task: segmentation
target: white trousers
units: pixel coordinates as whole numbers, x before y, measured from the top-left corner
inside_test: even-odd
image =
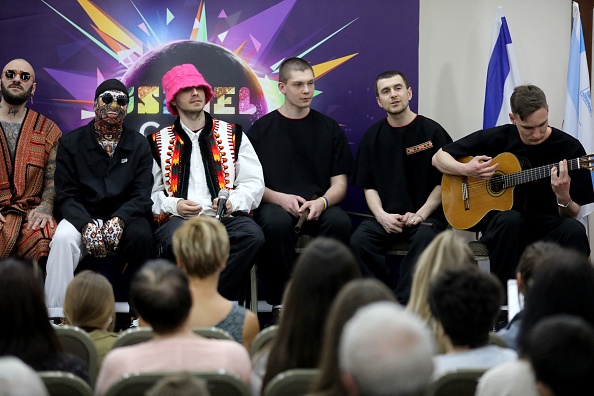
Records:
[[[64,219],[59,224],[50,243],[50,251],[47,262],[47,275],[45,283],[45,298],[48,311],[49,317],[64,317],[63,308],[67,286],[74,277],[74,272],[77,267],[79,262],[88,254],[86,247],[82,240],[82,234],[71,223]],[[98,225],[102,227],[103,220],[95,220]]]

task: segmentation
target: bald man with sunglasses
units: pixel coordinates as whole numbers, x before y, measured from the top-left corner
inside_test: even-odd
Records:
[[[55,162],[59,138],[63,134],[53,121],[27,107],[28,100],[32,100],[36,89],[35,74],[31,65],[25,59],[14,59],[3,68],[1,76],[0,129],[0,212],[0,258],[12,255],[22,256],[38,260],[45,259],[49,253],[49,245],[56,224],[53,215],[55,195],[54,181]]]

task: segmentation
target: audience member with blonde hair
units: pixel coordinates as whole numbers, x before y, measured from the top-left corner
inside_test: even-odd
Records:
[[[115,317],[115,299],[112,285],[103,275],[89,270],[85,270],[76,275],[67,287],[64,305],[64,312],[66,324],[77,326],[88,332],[97,349],[99,369],[106,354],[112,347],[118,335],[113,332]]]
[[[416,264],[410,299],[406,308],[410,312],[414,313],[427,323],[435,336],[437,353],[445,353],[446,347],[446,341],[443,333],[437,331],[437,324],[431,312],[429,305],[429,286],[436,276],[446,270],[460,268],[476,266],[476,260],[473,253],[466,243],[451,230],[446,230],[438,235],[427,247],[419,258]]]
[[[372,303],[380,301],[396,301],[393,293],[384,283],[374,278],[356,279],[346,284],[337,295],[330,309],[326,322],[319,367],[320,371],[313,385],[313,394],[317,396],[342,396],[347,392],[341,380],[338,362],[338,347],[341,333],[345,324],[360,308]]]
[[[173,250],[179,267],[183,269],[189,277],[193,300],[193,304],[189,320],[191,327],[215,326],[229,332],[236,340],[244,345],[249,349],[254,338],[260,329],[258,319],[254,313],[229,301],[220,294],[217,289],[220,275],[226,265],[230,250],[230,244],[225,226],[219,221],[211,217],[205,216],[199,216],[184,222],[175,232],[173,238]]]

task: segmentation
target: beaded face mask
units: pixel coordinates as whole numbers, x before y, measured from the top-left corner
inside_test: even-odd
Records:
[[[121,127],[123,120],[126,115],[128,100],[127,96],[123,92],[117,91],[105,91],[95,101],[94,107],[95,119],[99,123],[117,127]]]

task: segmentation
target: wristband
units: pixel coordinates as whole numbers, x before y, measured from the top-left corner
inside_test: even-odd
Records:
[[[328,199],[324,196],[317,198],[320,199],[323,201],[324,205],[324,210],[326,210],[328,206],[329,202],[328,204]]]
[[[424,218],[420,215],[417,213],[414,214],[422,219],[422,222],[425,222],[425,218]]]
[[[566,203],[568,204],[561,204],[557,199],[557,205],[562,208],[567,208],[570,204],[572,202],[571,197],[568,202]]]

